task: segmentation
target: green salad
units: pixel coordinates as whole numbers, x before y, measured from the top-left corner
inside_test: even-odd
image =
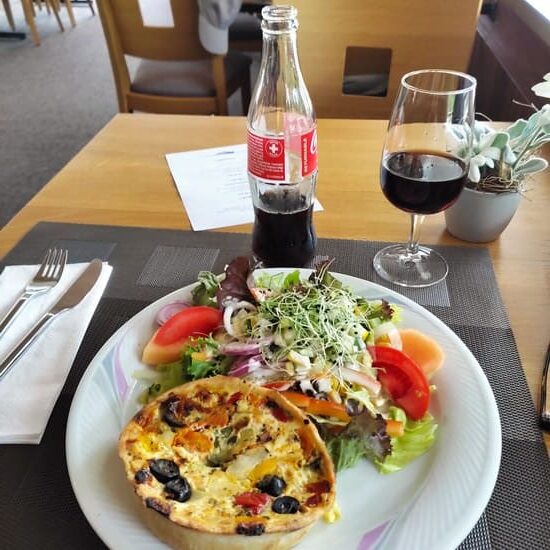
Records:
[[[284,273],[253,272],[247,258],[241,257],[233,260],[220,278],[209,272],[201,272],[192,293],[193,304],[178,302],[164,306],[157,317],[160,326],[144,350],[143,361],[154,368],[137,374],[149,384],[141,399],[146,402],[173,387],[189,381],[220,374],[244,378],[254,383],[280,392],[314,421],[332,457],[337,471],[352,467],[363,458],[370,460],[382,473],[396,472],[428,450],[433,444],[437,426],[429,410],[431,395],[435,388],[428,379],[443,363],[443,353],[439,345],[428,336],[413,330],[400,328],[400,308],[384,300],[368,300],[354,293],[329,272],[329,262],[321,264],[305,279],[298,270]]]

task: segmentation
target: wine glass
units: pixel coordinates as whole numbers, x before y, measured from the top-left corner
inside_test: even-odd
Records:
[[[402,76],[399,93],[395,101],[389,125],[381,162],[380,183],[385,197],[396,207],[411,214],[410,234],[408,243],[388,246],[379,251],[374,257],[373,264],[376,271],[383,279],[404,287],[427,287],[442,281],[447,275],[448,267],[444,258],[432,249],[419,245],[419,230],[425,215],[441,212],[453,204],[461,192],[467,177],[471,151],[476,81],[474,77],[463,73],[447,70],[418,70]]]

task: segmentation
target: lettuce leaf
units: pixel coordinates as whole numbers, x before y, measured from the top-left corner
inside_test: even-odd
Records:
[[[187,382],[220,374],[226,374],[230,368],[234,358],[219,353],[219,344],[211,337],[196,337],[182,348],[180,360],[156,366],[154,373],[146,378],[154,382],[141,394],[139,399],[140,403],[148,403],[158,396],[172,388]],[[193,358],[194,353],[204,350],[211,351],[212,357],[207,360]]]
[[[285,275],[285,273],[277,273],[272,275],[268,273],[264,272],[255,276],[254,284],[258,287],[273,291],[279,291],[286,290],[301,283],[300,272],[296,270]]]
[[[346,427],[336,436],[328,436],[328,431],[317,425],[321,435],[324,439],[335,468],[337,472],[354,466],[360,458],[365,457],[375,462],[383,460],[391,451],[390,437],[386,434],[386,423],[381,415],[372,416],[370,411],[366,410],[353,417]]]
[[[404,423],[404,434],[396,438],[390,438],[385,431],[386,421],[378,414],[375,418],[366,410],[359,415],[355,416],[345,429],[337,436],[327,438],[326,433],[320,432],[325,441],[337,472],[352,467],[363,457],[370,459],[376,466],[380,472],[386,474],[398,471],[430,449],[435,440],[436,425],[433,417],[428,413],[419,421],[409,420],[402,409],[395,407],[389,407],[389,419],[400,421]]]
[[[432,446],[435,440],[435,433],[437,429],[437,425],[433,417],[428,412],[420,421],[415,421],[408,419],[404,411],[396,407],[390,407],[389,411],[389,415],[391,419],[400,421],[405,423],[404,434],[397,438],[391,438],[392,453],[383,460],[376,459],[375,463],[381,473],[392,473],[400,470],[409,463],[429,450]]]
[[[356,438],[343,438],[335,437],[327,442],[327,449],[332,459],[334,467],[337,472],[353,467],[365,454],[364,446],[362,441]]]
[[[208,271],[200,271],[198,277],[198,284],[192,291],[193,304],[197,306],[201,305],[206,306],[217,307],[216,295],[219,288],[219,282],[216,276],[212,273]]]

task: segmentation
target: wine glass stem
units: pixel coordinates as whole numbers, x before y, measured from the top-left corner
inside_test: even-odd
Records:
[[[411,221],[409,239],[407,246],[407,249],[410,254],[415,254],[418,252],[420,227],[423,221],[425,216],[416,214],[411,214]]]

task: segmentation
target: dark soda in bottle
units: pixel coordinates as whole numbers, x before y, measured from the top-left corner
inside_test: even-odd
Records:
[[[316,242],[312,219],[314,197],[317,175],[317,141],[315,113],[300,70],[296,48],[297,10],[291,6],[265,6],[262,11],[263,48],[260,72],[252,97],[247,120],[248,138],[248,174],[255,214],[253,237],[253,255],[266,266],[298,267],[306,264],[313,258]]]

